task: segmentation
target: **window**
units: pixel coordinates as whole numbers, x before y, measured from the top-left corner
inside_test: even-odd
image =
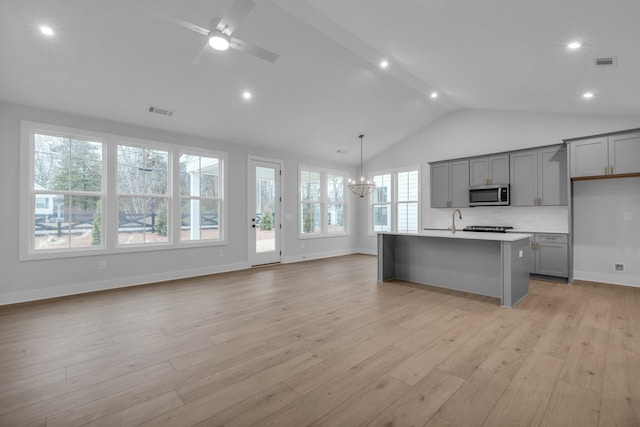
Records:
[[[381,232],[417,233],[419,229],[419,166],[414,168],[373,173],[370,179],[377,185],[370,199],[370,232]]]
[[[100,236],[101,226],[99,219],[101,212],[103,164],[103,147],[101,142],[54,134],[34,133],[32,137],[33,159],[32,195],[33,217],[31,237],[31,245],[35,251],[49,250],[58,251],[66,249],[96,246],[103,246]]]
[[[418,196],[419,192],[418,177],[418,170],[399,172],[397,175],[397,198],[396,209],[397,227],[396,231],[403,233],[416,233],[418,230]]]
[[[375,183],[376,187],[373,193],[373,204],[372,208],[373,214],[373,231],[380,232],[391,231],[391,217],[390,213],[391,205],[390,192],[391,184],[391,174],[384,174],[380,175],[375,175],[372,180]]]
[[[347,231],[346,219],[347,209],[345,194],[345,179],[346,173],[325,170],[301,166],[299,170],[300,223],[300,236],[310,237],[317,236],[344,235]]]
[[[117,171],[118,204],[119,208],[118,217],[118,243],[122,245],[168,242],[168,227],[170,216],[168,212],[168,151],[124,145],[119,145],[117,149]]]
[[[22,121],[22,156],[29,161],[22,167],[20,232],[25,237],[20,244],[20,259],[52,258],[88,254],[171,248],[192,244],[224,244],[223,220],[224,214],[224,167],[227,154],[204,150],[187,150],[182,146],[143,140]]]
[[[219,225],[222,202],[220,187],[221,163],[219,158],[201,156],[182,153],[179,158],[180,176],[180,241],[219,240],[221,236]]]
[[[345,206],[344,203],[344,176],[335,174],[327,174],[327,233],[343,233],[347,230],[345,228],[344,217]]]
[[[300,209],[301,233],[306,235],[313,234],[319,234],[322,232],[321,225],[321,186],[320,175],[322,173],[308,170],[300,170]]]

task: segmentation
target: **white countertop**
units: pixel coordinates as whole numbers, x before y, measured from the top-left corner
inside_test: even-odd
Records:
[[[444,238],[478,240],[511,242],[529,238],[533,235],[526,233],[501,233],[479,232],[466,232],[458,229],[455,234],[448,230],[424,230],[423,232],[415,234],[397,233],[380,233],[385,234],[404,236],[429,237]]]

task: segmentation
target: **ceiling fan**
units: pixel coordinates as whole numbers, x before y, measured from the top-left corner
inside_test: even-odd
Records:
[[[216,50],[223,51],[231,48],[254,56],[273,63],[278,59],[279,55],[267,50],[242,40],[232,37],[232,34],[240,23],[250,12],[254,8],[255,4],[253,0],[235,0],[231,5],[222,18],[211,18],[209,26],[209,29],[204,28],[186,21],[178,21],[179,24],[193,31],[208,37],[207,43],[194,62],[198,62],[200,57],[207,49],[212,48]]]

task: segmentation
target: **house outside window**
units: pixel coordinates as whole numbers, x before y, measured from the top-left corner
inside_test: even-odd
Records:
[[[369,227],[370,233],[385,232],[418,233],[420,225],[420,202],[419,198],[420,192],[420,168],[417,166],[408,168],[376,172],[371,173],[370,180],[376,184],[376,188],[369,198],[370,202]]]
[[[300,165],[299,170],[299,233],[300,238],[313,237],[323,237],[347,234],[348,230],[347,218],[348,206],[345,195],[345,182],[346,172],[334,171]]]

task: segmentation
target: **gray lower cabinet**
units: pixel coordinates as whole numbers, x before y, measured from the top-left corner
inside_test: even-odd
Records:
[[[438,163],[431,164],[431,207],[436,208],[463,207],[468,207],[469,167],[469,160]]]
[[[535,274],[560,277],[568,277],[568,238],[567,234],[535,233],[530,240],[531,246],[531,273]]]
[[[571,178],[637,173],[640,173],[640,132],[625,133],[575,140],[570,141],[571,159]]]
[[[510,205],[515,206],[543,206],[564,205],[568,204],[566,146],[562,145],[539,149],[516,152],[510,154]]]
[[[497,184],[509,184],[509,154],[503,154],[501,155],[473,158],[469,160],[470,172],[470,186],[475,186]]]

